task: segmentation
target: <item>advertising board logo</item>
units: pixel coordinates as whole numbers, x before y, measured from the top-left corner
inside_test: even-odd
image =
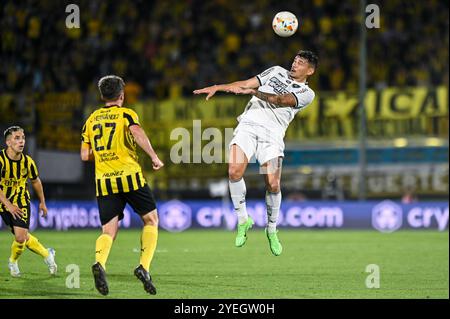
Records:
[[[175,232],[179,232],[185,230],[191,226],[192,218],[192,212],[191,208],[187,205],[177,200],[173,200],[168,202],[164,204],[158,209],[160,222],[161,227],[169,231]]]
[[[400,228],[402,224],[402,208],[394,202],[386,200],[373,207],[372,212],[372,226],[376,229],[382,232],[392,232]]]

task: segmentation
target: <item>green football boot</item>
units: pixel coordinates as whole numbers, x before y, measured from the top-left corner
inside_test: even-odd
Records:
[[[247,237],[247,231],[252,227],[254,223],[253,219],[249,216],[246,222],[242,224],[238,224],[236,240],[235,241],[235,246],[237,247],[241,247],[246,243]]]
[[[271,251],[273,255],[278,256],[282,253],[282,246],[280,241],[279,240],[277,235],[278,231],[272,232],[274,233],[268,232],[267,228],[265,228],[265,232],[269,242],[269,246]]]

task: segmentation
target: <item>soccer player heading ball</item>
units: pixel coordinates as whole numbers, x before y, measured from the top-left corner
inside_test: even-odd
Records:
[[[277,235],[276,225],[282,199],[280,185],[282,162],[284,155],[284,135],[289,124],[297,113],[312,102],[315,95],[313,91],[307,84],[307,78],[314,73],[318,63],[318,56],[310,51],[300,50],[296,56],[289,71],[279,66],[273,66],[260,74],[247,80],[212,86],[201,89],[195,90],[193,94],[207,94],[206,101],[219,91],[237,94],[253,95],[244,111],[238,118],[239,123],[234,132],[234,136],[230,144],[229,173],[229,189],[234,208],[238,216],[238,224],[235,245],[239,247],[243,246],[247,239],[247,232],[255,222],[247,214],[245,201],[246,187],[243,176],[249,161],[253,155],[257,159],[265,176],[266,190],[266,201],[268,221],[265,231],[268,239],[271,252],[276,256],[282,254],[282,246]]]
[[[40,201],[39,210],[45,218],[47,215],[47,210],[42,183],[38,175],[38,171],[36,165],[31,157],[23,153],[25,145],[25,137],[24,130],[18,126],[10,126],[4,133],[7,148],[0,151],[0,214],[6,225],[10,226],[12,232],[15,238],[11,246],[11,254],[8,265],[12,277],[20,277],[21,275],[18,265],[18,259],[26,248],[43,257],[48,267],[50,274],[55,275],[57,271],[57,266],[55,262],[55,250],[51,248],[46,249],[37,238],[30,234],[28,230],[29,228],[31,215],[30,202],[30,196],[28,189],[27,180],[30,179],[33,187]]]
[[[144,290],[151,294],[156,294],[156,289],[153,284],[149,269],[157,245],[158,231],[158,219],[155,199],[143,175],[142,170],[138,162],[136,144],[140,146],[152,160],[153,170],[158,170],[164,166],[163,162],[159,159],[146,134],[140,125],[137,114],[131,109],[123,107],[125,82],[118,76],[110,75],[100,79],[98,85],[101,96],[106,104],[91,114],[84,125],[82,133],[81,156],[83,161],[95,160],[96,192],[100,218],[102,225],[102,233],[96,241],[96,262],[92,267],[96,289],[103,295],[107,295],[109,290],[106,278],[106,263],[113,241],[117,234],[119,221],[124,217],[123,212],[127,203],[139,214],[144,224],[141,237],[141,247],[140,264],[134,271],[135,276],[144,284]]]

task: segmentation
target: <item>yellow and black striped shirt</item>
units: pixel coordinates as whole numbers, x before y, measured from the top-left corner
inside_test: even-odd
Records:
[[[5,149],[0,151],[0,188],[8,199],[15,205],[23,207],[23,206],[27,205],[30,200],[30,196],[27,183],[28,178],[35,180],[38,176],[38,170],[35,163],[31,157],[23,153],[20,160],[12,160],[8,157]],[[5,212],[6,208],[0,203],[0,212]]]
[[[116,106],[109,106],[100,108],[93,112],[89,117],[83,127],[82,134],[82,143],[89,144],[93,151],[95,159],[96,193],[97,196],[103,196],[136,190],[144,186],[146,182],[139,164],[135,140],[128,127],[134,125],[140,125],[137,114],[132,110],[128,108]]]

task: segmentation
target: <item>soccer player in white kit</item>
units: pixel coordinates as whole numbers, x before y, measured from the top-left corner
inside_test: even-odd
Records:
[[[194,94],[207,94],[206,101],[219,91],[240,94],[253,95],[244,111],[238,118],[239,123],[234,132],[234,136],[230,143],[229,170],[228,168],[230,193],[234,208],[238,217],[238,226],[235,246],[242,247],[247,239],[247,232],[255,222],[247,214],[245,201],[246,187],[243,176],[250,159],[254,156],[261,166],[260,171],[265,175],[266,193],[265,197],[268,219],[267,226],[265,230],[271,251],[276,257],[282,253],[282,246],[278,237],[276,226],[282,198],[280,186],[282,161],[284,154],[284,135],[289,124],[300,110],[311,104],[315,96],[314,92],[307,84],[307,78],[314,73],[318,63],[318,56],[310,51],[300,50],[296,56],[289,71],[279,66],[273,66],[260,74],[247,80],[224,84],[211,86],[201,89],[195,90]]]

